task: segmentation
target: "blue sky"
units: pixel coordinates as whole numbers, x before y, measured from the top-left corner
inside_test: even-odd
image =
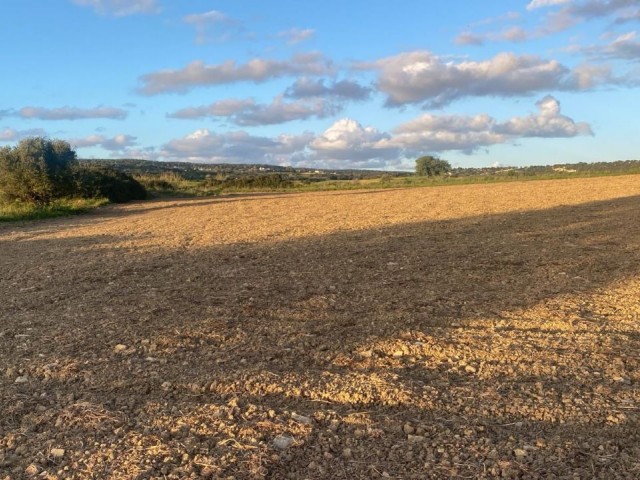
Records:
[[[638,159],[640,88],[640,3],[636,0],[505,0],[498,2],[459,0],[397,3],[361,0],[309,2],[274,0],[269,2],[174,0],[5,0],[2,7],[0,105],[0,145],[10,145],[29,135],[41,135],[68,140],[83,158],[140,158],[204,162],[263,163],[334,168],[412,169],[415,157],[435,153],[457,166],[522,165]]]

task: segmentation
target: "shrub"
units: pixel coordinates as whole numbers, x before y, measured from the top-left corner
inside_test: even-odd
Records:
[[[421,176],[438,176],[451,171],[451,166],[448,161],[432,156],[424,156],[416,159],[416,175]]]
[[[76,193],[84,198],[107,198],[110,202],[123,203],[134,200],[144,200],[147,196],[146,190],[142,184],[129,175],[119,170],[110,167],[94,165],[81,165],[74,169],[73,175],[74,179]]]
[[[71,174],[71,169],[76,162],[76,155],[68,143],[60,140],[50,140],[38,137],[23,139],[16,147],[7,147],[0,149],[0,195],[9,201],[17,200],[42,205],[49,204],[52,200],[72,194],[73,186]]]
[[[222,186],[226,188],[251,189],[278,189],[289,188],[293,186],[293,182],[281,174],[273,173],[273,174],[250,177],[245,177],[225,180]]]

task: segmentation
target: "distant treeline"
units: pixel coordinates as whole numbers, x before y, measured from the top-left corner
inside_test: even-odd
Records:
[[[452,170],[452,175],[459,176],[503,175],[521,176],[528,176],[547,175],[557,173],[579,173],[583,174],[588,173],[600,174],[607,173],[614,174],[618,173],[622,174],[629,173],[640,173],[640,160],[623,160],[625,161],[600,162],[588,163],[584,162],[568,164],[561,164],[538,166],[516,167],[506,167],[502,166],[498,167],[472,168],[456,168]]]
[[[86,163],[112,167],[134,176],[175,174],[186,180],[206,181],[210,185],[224,185],[242,188],[253,186],[272,186],[276,183],[280,185],[289,182],[313,183],[329,180],[364,180],[384,177],[388,178],[412,176],[414,172],[396,172],[352,169],[336,170],[289,167],[275,165],[253,164],[201,164],[182,162],[163,162],[133,159],[105,160],[93,159],[83,161]],[[627,160],[623,161],[546,165],[521,167],[504,166],[476,168],[453,168],[449,174],[456,177],[491,176],[528,176],[580,173],[581,174],[611,174],[640,173],[640,160]]]

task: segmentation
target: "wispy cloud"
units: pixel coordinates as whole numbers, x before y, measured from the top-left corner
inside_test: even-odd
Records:
[[[567,4],[573,0],[532,0],[526,7],[527,10],[532,10],[544,7],[554,6],[558,5]]]
[[[632,31],[618,36],[608,43],[603,45],[578,46],[571,49],[573,51],[579,52],[599,60],[616,60],[614,59],[633,61],[640,61],[640,40],[636,31]]]
[[[259,163],[287,163],[293,155],[304,150],[313,137],[310,133],[295,135],[282,135],[275,137],[266,137],[254,136],[242,131],[219,134],[206,129],[199,129],[190,134],[183,137],[171,140],[162,147],[160,154],[164,159],[178,159],[199,162],[214,162],[245,163],[249,161]]]
[[[160,8],[157,0],[72,0],[75,5],[92,7],[98,13],[102,15],[123,16],[138,14],[144,14],[157,13]]]
[[[145,95],[154,95],[164,93],[184,93],[198,87],[228,84],[247,81],[257,83],[261,83],[275,78],[302,75],[320,76],[333,73],[332,63],[320,53],[314,52],[296,55],[288,60],[271,60],[256,58],[244,64],[240,64],[232,60],[219,64],[208,65],[201,61],[196,61],[179,70],[167,70],[146,74],[140,78],[141,86],[138,91]]]
[[[311,118],[325,118],[334,115],[342,110],[341,106],[322,99],[308,100],[299,100],[287,103],[280,95],[269,104],[260,104],[251,99],[240,100],[236,99],[223,100],[206,106],[192,107],[179,110],[169,115],[169,117],[183,119],[195,119],[209,117],[221,117],[239,126],[256,126],[280,124],[298,120],[305,120]]]
[[[182,21],[195,27],[196,31],[196,43],[205,43],[208,41],[224,41],[228,40],[236,33],[242,30],[242,25],[238,21],[219,11],[212,10],[207,12],[196,14],[191,14],[184,17]]]
[[[28,106],[20,109],[16,114],[25,119],[34,119],[55,121],[58,120],[73,120],[96,119],[109,119],[122,120],[128,117],[128,112],[122,109],[111,107],[97,107],[88,109],[66,106],[58,108],[51,108]]]
[[[72,139],[68,142],[75,148],[100,147],[106,150],[114,152],[121,151],[136,145],[137,138],[133,136],[125,134],[120,134],[110,138],[103,135],[92,135],[85,137]]]
[[[324,79],[313,79],[302,77],[286,90],[285,95],[290,98],[314,98],[318,97],[327,98],[332,98],[342,100],[347,100],[360,101],[369,99],[372,92],[372,88],[361,85],[357,81],[347,80],[334,81],[327,85]]]
[[[0,142],[11,142],[20,140],[27,137],[36,136],[46,136],[46,132],[42,129],[38,129],[16,130],[8,127],[0,130]]]
[[[498,32],[491,32],[479,34],[468,31],[463,32],[456,37],[455,43],[459,45],[482,45],[488,41],[524,42],[535,36],[528,32],[521,27],[517,26],[511,26],[513,27],[508,27]]]
[[[294,28],[284,31],[278,33],[277,36],[286,40],[288,44],[293,45],[306,41],[314,37],[316,32],[314,29],[307,29]]]

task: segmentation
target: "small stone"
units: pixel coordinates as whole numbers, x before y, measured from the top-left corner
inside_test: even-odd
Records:
[[[470,365],[468,365],[465,367],[465,371],[468,373],[476,373],[476,368]]]
[[[23,384],[28,382],[28,378],[25,374],[25,376],[20,376],[15,379],[15,383],[18,384]]]
[[[55,448],[50,451],[51,455],[55,458],[60,458],[64,457],[65,453],[65,449]]]
[[[116,353],[120,353],[126,350],[127,348],[127,346],[123,344],[119,344],[115,346],[113,350]]]
[[[408,435],[408,441],[411,443],[420,443],[425,441],[425,437],[420,435]]]
[[[352,456],[352,450],[349,448],[344,448],[342,452],[343,457],[347,458],[351,458]]]
[[[34,464],[32,462],[25,470],[25,474],[28,476],[33,476],[37,475],[39,471],[38,467]]]
[[[526,450],[522,449],[515,449],[514,451],[514,455],[519,459],[525,458],[527,455],[527,454]]]
[[[292,446],[295,441],[293,437],[286,435],[279,435],[275,437],[272,443],[274,448],[281,450],[285,450]]]
[[[172,386],[171,382],[165,381],[166,382],[162,383],[161,388],[165,390],[169,390]]]
[[[407,424],[404,425],[403,428],[404,433],[409,435],[414,433],[415,431],[414,427],[407,423]]]
[[[297,414],[298,413],[291,413],[291,418],[295,421],[299,423],[307,425],[311,425],[314,421],[309,417]]]

